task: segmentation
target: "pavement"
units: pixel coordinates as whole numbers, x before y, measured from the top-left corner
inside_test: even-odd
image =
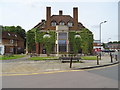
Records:
[[[34,61],[28,60],[29,56],[24,57],[19,59],[9,60],[3,60],[2,63],[2,73],[0,74],[20,74],[29,73],[27,74],[32,73],[44,72],[57,71],[67,70],[80,69],[86,69],[95,68],[107,66],[111,65],[116,64],[119,62],[114,59],[116,58],[113,58],[113,63],[111,63],[111,59],[109,55],[105,54],[107,55],[103,55],[101,60],[99,60],[99,65],[97,65],[97,60],[82,60],[81,59],[82,63],[72,63],[72,68],[68,68],[70,67],[70,63],[62,63],[61,60],[52,60],[38,61]]]

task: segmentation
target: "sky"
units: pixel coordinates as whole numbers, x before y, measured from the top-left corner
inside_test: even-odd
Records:
[[[91,31],[93,32],[95,41],[96,40],[99,40],[100,35],[100,23],[104,21],[108,21],[107,22],[102,24],[101,32],[102,42],[114,41],[118,41],[118,1],[120,0],[74,0],[76,1],[70,0],[0,0],[0,25],[7,26],[20,26],[27,31],[31,29],[37,24],[42,20],[40,19],[46,19],[46,6],[50,6],[52,11],[51,12],[52,15],[58,15],[59,10],[63,10],[63,14],[65,15],[69,15],[73,16],[73,7],[78,7],[78,21],[80,22],[87,28]]]

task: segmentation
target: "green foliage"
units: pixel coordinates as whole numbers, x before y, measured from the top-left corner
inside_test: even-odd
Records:
[[[35,33],[33,31],[29,30],[26,35],[27,39],[26,40],[26,45],[29,53],[30,52],[31,52],[33,48],[35,45]]]
[[[85,29],[81,29],[81,31],[76,33],[75,31],[71,32],[69,32],[69,39],[70,43],[73,47],[73,51],[75,54],[78,53],[78,49],[82,48],[80,49],[82,49],[82,53],[86,54],[90,53],[91,54],[92,53],[93,45],[93,36],[92,31],[91,33],[88,29],[84,28]],[[82,37],[80,38],[75,38],[75,35],[78,34]]]
[[[111,44],[114,43],[120,43],[120,41],[114,41],[112,42],[107,42]]]
[[[97,57],[95,56],[82,56],[81,59],[84,60],[97,60]]]
[[[45,32],[38,32],[37,28],[35,31],[36,38],[35,36],[36,41],[35,39],[36,42],[43,43],[45,47],[47,55],[49,55],[51,53],[52,49],[52,48],[55,44],[55,32],[53,31],[49,31],[48,33],[50,36],[50,38],[45,37],[47,38],[43,38],[43,36],[47,33]]]
[[[73,46],[73,53],[76,54],[78,53],[78,49],[81,48],[81,38],[75,38],[76,32],[69,32],[69,44]],[[78,32],[77,34],[79,34]]]
[[[44,44],[44,46],[46,50],[47,55],[49,55],[51,53],[52,49],[52,48],[55,44],[55,33],[56,32],[52,31],[49,32],[50,38],[43,38],[43,36],[47,33],[45,32],[40,31],[42,32],[40,32],[37,28],[36,30],[35,28],[27,32],[27,43],[30,43],[30,45],[28,45],[29,50],[32,50],[33,45],[34,47],[35,42]]]
[[[24,57],[26,55],[13,55],[11,56],[0,56],[0,60],[5,60],[16,59]]]
[[[26,33],[24,29],[21,28],[23,27],[18,26],[14,27],[16,26],[4,26],[2,27],[3,29],[1,30],[6,31],[13,32],[21,36],[22,39],[23,37],[24,41],[26,37]]]
[[[91,55],[93,48],[93,36],[92,31],[91,33],[88,29],[84,28],[85,29],[82,29],[80,33],[82,40],[82,45],[81,45],[83,53],[86,54],[90,53]]]

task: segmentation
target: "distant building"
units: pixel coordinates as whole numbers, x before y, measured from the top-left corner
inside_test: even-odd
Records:
[[[105,50],[104,49],[102,45],[100,45],[100,40],[94,40],[93,45],[93,53],[96,54],[100,52],[101,50]]]
[[[106,47],[111,50],[120,50],[120,43],[107,43]]]
[[[37,24],[34,28],[36,28],[40,31],[42,32],[43,31],[55,31],[56,33],[56,35],[57,39],[56,37],[55,47],[53,47],[53,51],[54,49],[55,53],[64,52],[68,52],[72,50],[72,46],[69,45],[68,35],[69,33],[67,32],[72,31],[76,31],[80,32],[81,30],[81,29],[85,28],[82,23],[78,22],[78,8],[76,7],[73,8],[73,17],[69,15],[63,15],[63,11],[61,10],[59,11],[59,15],[51,15],[51,7],[46,7],[46,20],[41,20],[41,22]],[[37,54],[41,54],[44,53],[45,49],[45,48],[43,43],[36,43],[36,52]]]
[[[100,40],[94,40],[93,45],[93,49],[98,50],[101,48],[102,51],[104,49],[102,45],[100,45]]]
[[[2,37],[0,39],[0,54],[2,54],[2,55],[7,53],[11,53],[16,54],[24,53],[24,41],[18,34],[11,32],[5,31],[1,33],[2,35],[1,34]]]

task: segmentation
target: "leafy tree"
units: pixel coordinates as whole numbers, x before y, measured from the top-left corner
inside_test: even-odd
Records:
[[[26,37],[26,46],[28,50],[28,52],[30,52],[31,53],[33,49],[33,48],[35,45],[35,33],[33,31],[29,30],[26,35],[27,39]]]
[[[21,36],[21,39],[22,37],[25,41],[26,37],[26,33],[24,29],[23,30],[21,26],[15,26],[17,27],[13,26],[3,26],[3,31],[6,31],[13,32]]]
[[[88,29],[84,28],[83,30],[82,28],[80,32],[77,32],[77,34],[78,34],[82,37],[80,38],[75,38],[76,32],[75,31],[69,32],[69,37],[70,45],[72,45],[73,49],[74,54],[75,53],[78,53],[78,51],[81,47],[82,51],[82,53],[87,54],[89,53],[92,54],[93,46],[93,36],[92,31],[91,33]]]

